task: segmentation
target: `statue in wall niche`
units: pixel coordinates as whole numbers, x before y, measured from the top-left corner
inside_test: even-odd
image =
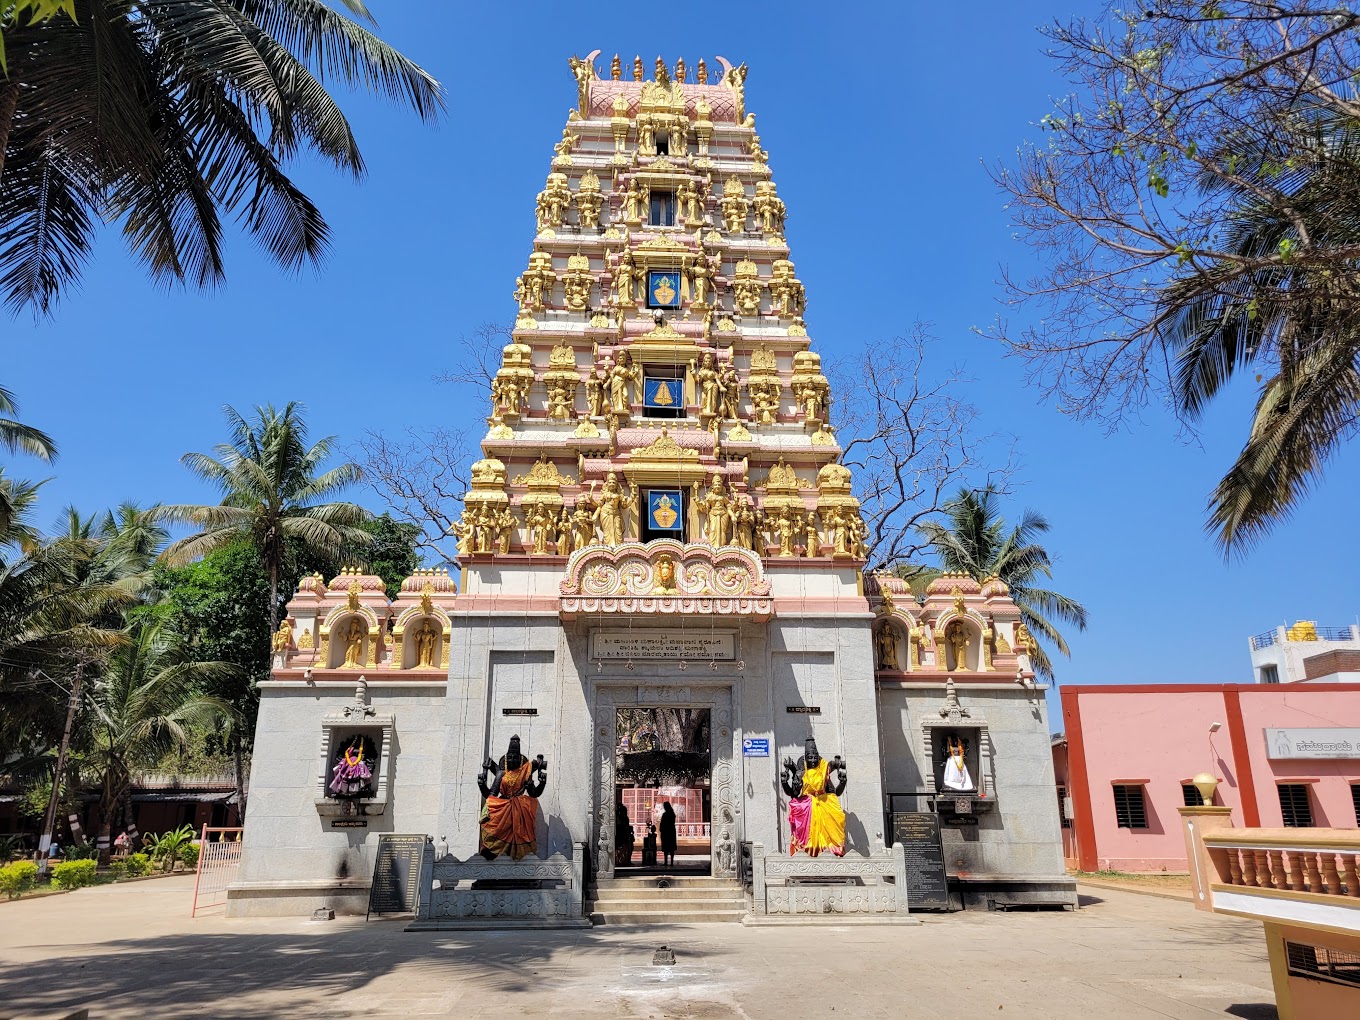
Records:
[[[370,737],[360,734],[356,734],[341,742],[335,756],[331,780],[327,787],[337,798],[354,798],[372,794],[373,765],[376,760],[376,750]]]
[[[417,654],[417,668],[432,668],[438,666],[437,655],[436,651],[440,635],[440,630],[431,620],[425,619],[415,633],[415,646]]]
[[[488,861],[500,856],[507,856],[516,861],[537,852],[536,831],[537,801],[546,787],[547,762],[541,754],[531,761],[522,755],[519,735],[510,738],[506,754],[498,762],[488,758],[477,775],[477,785],[484,799],[480,820],[479,853]]]
[[[351,617],[342,634],[342,639],[345,649],[345,654],[342,664],[343,668],[357,668],[361,666],[362,647],[366,629],[358,617]]]
[[[618,481],[616,473],[610,470],[598,501],[598,508],[595,515],[599,525],[602,545],[615,546],[623,542],[623,512],[626,496]]]
[[[733,542],[739,549],[754,550],[756,517],[754,508],[748,496],[739,500],[736,504],[733,517],[734,525],[734,537]]]
[[[972,791],[975,787],[966,765],[964,743],[959,737],[949,736],[946,742],[946,754],[942,776],[942,783],[948,789],[958,791]]]
[[[967,627],[961,621],[955,620],[946,628],[946,638],[953,656],[953,670],[962,671],[968,669],[967,659],[968,633]]]
[[[572,524],[570,514],[564,504],[556,521],[556,551],[557,555],[565,556],[570,554],[572,550]]]
[[[892,624],[885,621],[879,628],[876,639],[877,665],[878,669],[893,670],[900,670],[900,664],[897,633]]]
[[[706,418],[719,414],[722,395],[722,387],[716,358],[712,351],[705,351],[697,364],[693,359],[688,363],[698,391],[700,414]]]
[[[796,764],[792,758],[784,758],[780,784],[789,798],[790,856],[802,851],[809,856],[817,856],[824,851],[843,857],[846,847],[846,817],[838,799],[847,786],[846,764],[839,755],[829,763],[819,755],[815,739],[806,739],[804,760]]]

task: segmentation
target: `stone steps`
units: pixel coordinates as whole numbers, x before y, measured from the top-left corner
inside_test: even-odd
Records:
[[[617,879],[602,879],[588,891],[588,908],[593,924],[627,925],[708,923],[739,923],[748,911],[744,888],[734,880],[708,877],[669,877],[646,876]]]

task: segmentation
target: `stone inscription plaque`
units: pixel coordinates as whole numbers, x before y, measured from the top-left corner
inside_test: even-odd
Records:
[[[668,630],[642,629],[627,631],[595,630],[590,635],[590,658],[596,660],[681,660],[698,661],[721,660],[729,661],[735,659],[735,634],[731,632],[694,631],[685,632],[678,629]]]
[[[423,852],[429,837],[422,834],[380,835],[368,905],[369,914],[399,913],[414,912],[418,909],[419,882]]]
[[[892,814],[894,839],[904,846],[907,880],[909,909],[949,909],[948,890],[938,817],[930,812],[896,812]]]

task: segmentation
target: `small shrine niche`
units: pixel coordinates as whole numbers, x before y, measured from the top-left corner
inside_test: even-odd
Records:
[[[907,644],[909,637],[905,624],[888,615],[876,622],[874,630],[874,662],[876,671],[902,671],[907,669]]]
[[[936,811],[943,816],[970,815],[993,809],[996,800],[991,788],[992,750],[986,721],[960,705],[954,682],[950,679],[946,684],[945,703],[937,712],[922,719],[924,757],[930,766],[925,777],[926,788],[935,802]]]
[[[361,676],[358,681],[354,701],[321,719],[320,762],[315,804],[321,816],[380,816],[386,813],[390,797],[390,767],[395,721],[394,714],[380,712],[368,703],[367,680]]]
[[[981,667],[981,631],[974,621],[967,617],[960,616],[948,621],[942,628],[937,628],[937,640],[942,646],[938,653],[948,671],[978,671]]]

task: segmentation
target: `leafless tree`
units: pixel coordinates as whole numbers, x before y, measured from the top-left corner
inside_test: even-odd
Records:
[[[992,168],[1020,233],[1041,255],[1044,269],[1032,279],[1005,278],[1010,298],[1034,311],[1034,324],[1016,330],[1003,318],[993,332],[1028,364],[1030,381],[1064,412],[1114,427],[1152,402],[1168,404],[1191,427],[1200,407],[1177,392],[1178,349],[1188,310],[1235,297],[1284,265],[1313,271],[1310,279],[1325,280],[1333,269],[1352,279],[1360,247],[1350,203],[1344,228],[1309,217],[1298,200],[1300,181],[1329,163],[1345,162],[1353,193],[1360,180],[1353,145],[1337,148],[1327,123],[1355,124],[1360,113],[1354,75],[1360,64],[1360,18],[1347,0],[1279,2],[1256,0],[1151,0],[1099,18],[1052,25],[1043,31],[1051,55],[1073,88],[1040,122],[1046,140],[1022,146],[1012,164]],[[1258,220],[1285,225],[1290,239],[1266,246],[1244,244],[1240,226],[1245,205]],[[1227,353],[1229,375],[1234,361],[1280,363],[1278,337]],[[1287,300],[1316,301],[1294,278]]]
[[[961,487],[991,485],[999,492],[1009,492],[1018,461],[1014,438],[998,433],[979,433],[979,411],[963,394],[971,379],[957,367],[933,376],[926,365],[935,341],[925,324],[917,323],[908,336],[868,344],[858,357],[831,365],[831,376],[839,408],[838,435],[844,449],[842,462],[852,470],[868,534],[868,569],[886,568],[919,561],[930,545],[919,532],[919,524],[937,515]]]
[[[394,518],[420,527],[423,535],[417,546],[452,564],[456,553],[456,541],[449,527],[458,519],[470,480],[469,467],[476,458],[476,437],[466,428],[442,427],[406,428],[399,436],[371,430],[358,442],[355,457],[363,466],[366,483],[387,503]],[[461,354],[455,366],[437,376],[435,381],[459,388],[469,400],[483,405],[500,360],[501,347],[510,340],[511,332],[507,326],[488,323],[458,340]]]

